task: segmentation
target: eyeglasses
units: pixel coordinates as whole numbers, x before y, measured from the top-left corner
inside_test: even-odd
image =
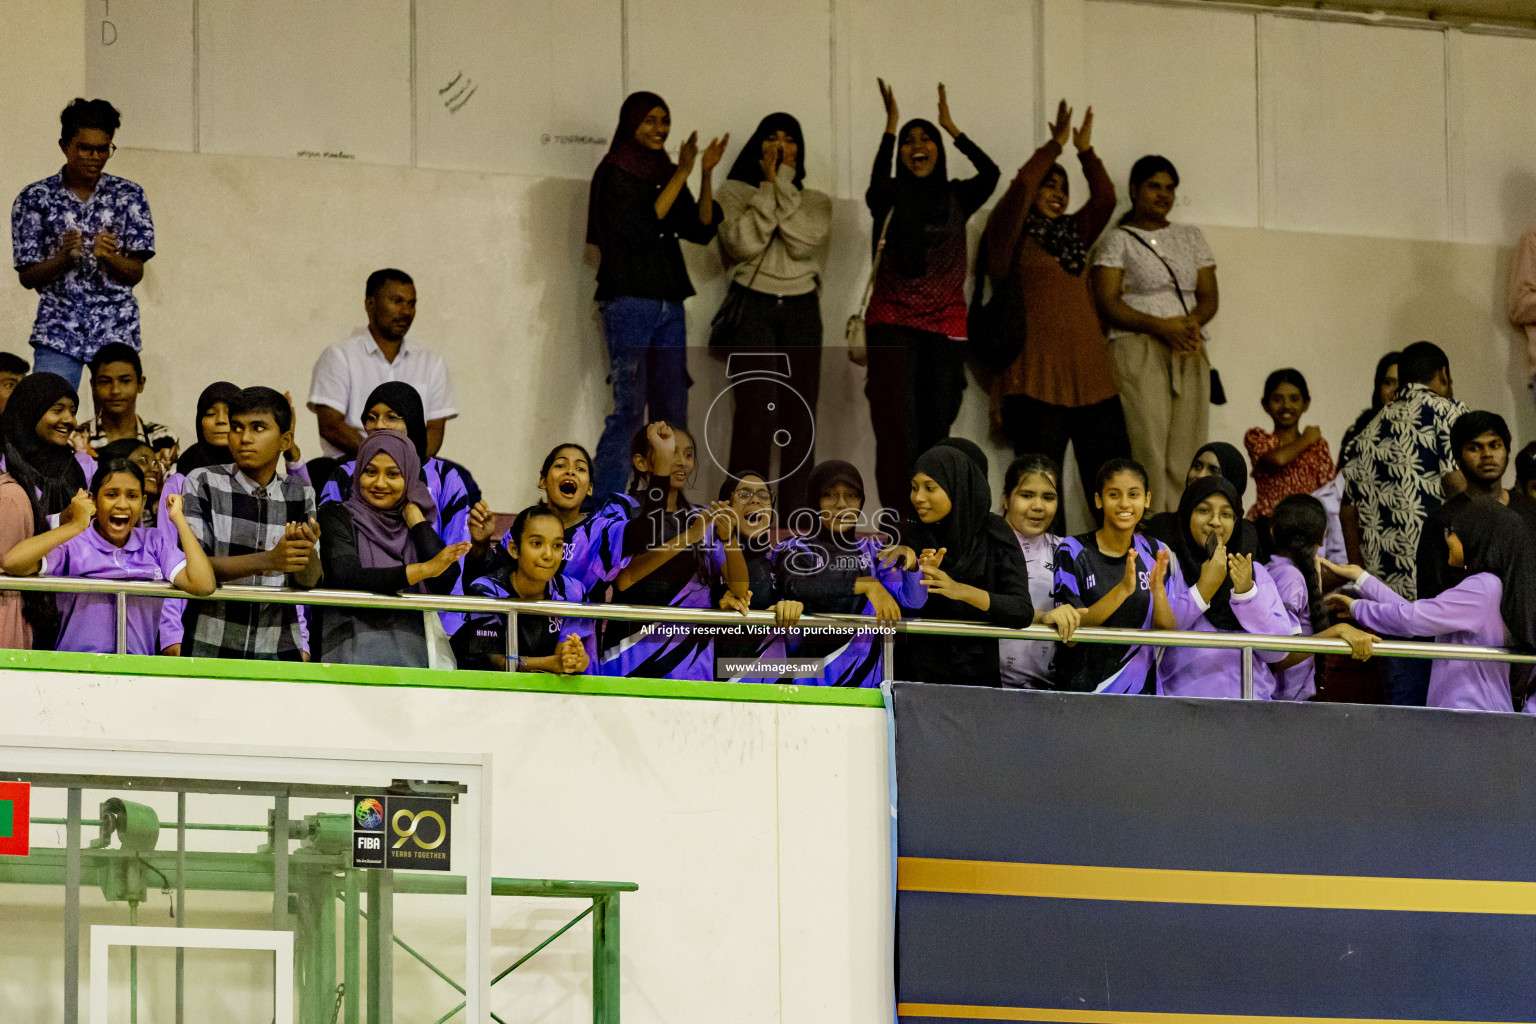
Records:
[[[734,498],[743,504],[751,502],[766,504],[772,504],[772,492],[767,489],[754,489],[742,488],[734,491]]]
[[[75,147],[78,153],[83,156],[92,156],[109,157],[117,151],[117,147],[115,143],[109,143],[105,146],[91,146],[76,142]]]

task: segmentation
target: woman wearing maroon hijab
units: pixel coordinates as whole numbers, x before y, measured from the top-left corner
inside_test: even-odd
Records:
[[[712,196],[711,176],[729,137],[713,140],[700,154],[696,131],[683,142],[675,165],[664,150],[671,126],[670,109],[658,95],[641,91],[625,99],[610,148],[595,172],[590,191],[586,240],[601,249],[596,293],[609,352],[615,411],[607,417],[596,455],[593,487],[599,497],[623,491],[629,477],[629,439],[647,422],[659,420],[687,424],[686,336],[683,301],[693,293],[678,239],[705,245],[714,237],[721,213]],[[686,183],[697,159],[702,171],[699,198],[696,202]]]
[[[418,453],[405,433],[385,429],[369,435],[361,445],[346,499],[321,506],[318,516],[326,541],[320,552],[326,587],[392,594],[403,592],[449,594],[460,573],[459,561],[471,546],[467,542],[445,546],[435,526],[438,514],[422,475]],[[429,667],[427,622],[420,611],[369,610],[327,607],[319,609],[318,660],[323,662],[420,667]]]

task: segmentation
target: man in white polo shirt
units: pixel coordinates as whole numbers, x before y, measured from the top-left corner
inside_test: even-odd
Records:
[[[417,297],[412,277],[399,269],[380,269],[367,278],[365,301],[368,323],[346,339],[325,349],[314,367],[307,406],[317,415],[324,456],[341,461],[354,457],[363,438],[362,423],[366,398],[378,385],[392,380],[410,384],[420,394],[427,422],[428,456],[435,455],[442,445],[446,421],[457,416],[447,369],[440,355],[424,347],[407,344],[406,337],[415,316]]]

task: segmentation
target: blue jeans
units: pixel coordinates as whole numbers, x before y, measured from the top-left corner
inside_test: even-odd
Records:
[[[688,389],[691,383],[686,367],[686,330],[683,303],[632,297],[619,297],[599,303],[610,359],[609,381],[613,387],[614,411],[607,417],[595,457],[594,492],[599,498],[625,489],[630,477],[632,436],[646,423],[662,419],[686,427]]]
[[[87,363],[72,356],[45,347],[33,347],[34,358],[32,372],[50,372],[64,378],[72,388],[78,390],[82,374]]]

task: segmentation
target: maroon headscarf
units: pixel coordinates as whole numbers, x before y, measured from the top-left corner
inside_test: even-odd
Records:
[[[594,175],[590,189],[586,241],[601,248],[603,244],[598,216],[603,165],[611,164],[651,185],[665,185],[677,167],[664,151],[652,150],[640,144],[634,134],[650,112],[658,107],[671,111],[665,101],[652,92],[636,92],[627,97],[623,103],[618,124],[608,150]]]
[[[363,568],[381,568],[412,564],[419,560],[409,530],[403,519],[403,510],[408,503],[416,504],[428,523],[435,523],[437,510],[421,474],[420,460],[413,444],[405,434],[394,430],[383,430],[368,435],[359,448],[350,491],[345,503],[354,525],[359,559]],[[360,478],[365,468],[381,452],[395,461],[405,481],[405,488],[399,501],[391,508],[381,509],[370,504],[361,493]]]

